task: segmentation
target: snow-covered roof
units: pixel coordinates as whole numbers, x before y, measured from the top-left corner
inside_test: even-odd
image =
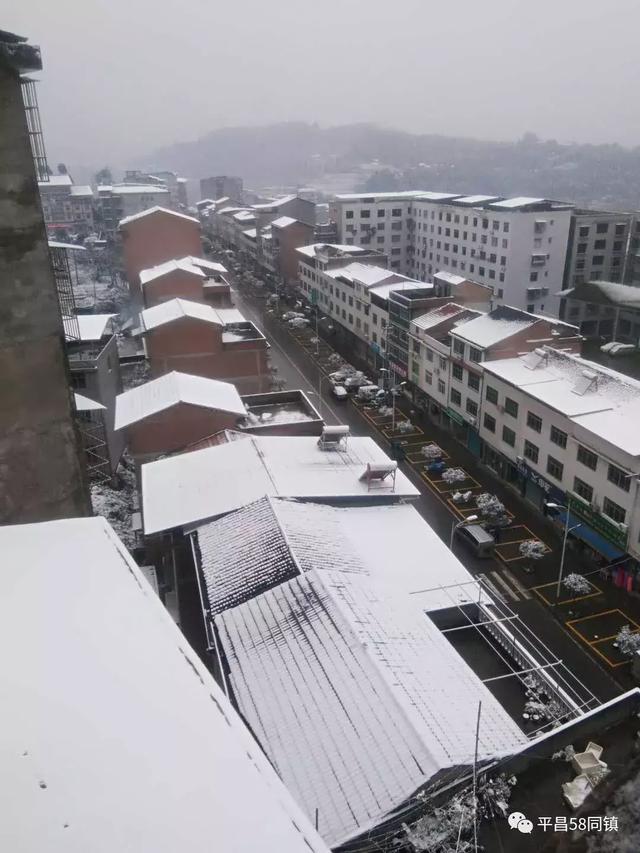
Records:
[[[224,215],[239,211],[243,211],[247,209],[241,207],[235,206],[227,206],[216,211],[216,215]]]
[[[75,407],[77,411],[92,411],[105,410],[106,408],[104,405],[76,392],[75,391],[74,396]]]
[[[640,381],[631,378],[580,357],[545,346],[522,357],[484,362],[483,367],[489,382],[492,375],[512,385],[533,399],[563,414],[572,420],[576,428],[580,428],[632,456],[640,456],[640,434],[637,425],[640,414]]]
[[[246,853],[264,850],[286,853],[329,852],[197,654],[192,650],[132,558],[105,520],[99,517],[0,527],[4,580],[0,608],[0,641],[3,685],[0,784],[4,812],[0,827],[0,848],[7,851],[66,853],[72,851],[158,853],[213,849]]]
[[[266,495],[324,499],[352,499],[361,501],[418,497],[419,492],[401,471],[397,471],[395,488],[368,490],[367,483],[359,479],[369,463],[384,463],[390,460],[373,440],[367,437],[349,437],[346,450],[327,451],[320,449],[316,436],[248,436],[232,443],[198,450],[143,465],[141,471],[144,529],[147,534],[193,524],[222,515]]]
[[[228,272],[227,268],[222,263],[208,260],[208,259],[201,258],[194,256],[187,256],[187,258],[193,265],[198,267],[204,271],[211,271],[223,274]]]
[[[120,429],[179,404],[184,404],[246,416],[246,409],[234,385],[230,383],[204,377],[174,371],[117,395],[116,401],[114,429]]]
[[[255,240],[257,236],[257,230],[254,226],[254,228],[246,229],[242,231],[242,234],[248,238],[249,239]]]
[[[520,750],[528,739],[432,621],[424,615],[421,597],[408,594],[411,586],[448,585],[460,578],[468,602],[479,592],[471,576],[411,507],[339,509],[275,500],[262,502],[264,518],[244,518],[244,510],[207,527],[208,539],[197,532],[205,566],[221,568],[224,555],[232,562],[222,579],[237,571],[233,584],[221,593],[219,572],[204,572],[207,587],[217,604],[215,622],[229,668],[231,687],[242,713],[279,774],[309,816],[319,809],[321,834],[332,847],[357,836],[379,823],[439,771],[472,763],[478,701],[484,707],[478,754],[484,759]],[[402,559],[411,551],[417,555],[399,573],[398,542],[411,542]],[[430,577],[424,564],[445,559]],[[442,591],[442,607],[454,604]],[[242,574],[249,588],[241,592]],[[417,541],[400,537],[417,535]]]
[[[533,315],[505,306],[499,306],[492,311],[475,318],[456,327],[455,336],[465,340],[475,346],[482,349],[492,346],[533,325],[539,318]]]
[[[297,249],[295,250],[306,257],[315,257],[327,247],[328,247],[342,253],[351,254],[358,254],[366,251],[364,247],[353,245],[332,244],[322,243],[317,243],[295,248]]]
[[[422,315],[411,320],[411,324],[424,331],[428,330],[437,325],[445,321],[453,318],[468,311],[464,306],[451,302],[440,306]]]
[[[273,200],[273,201],[265,203],[255,204],[250,207],[254,210],[268,210],[274,208],[276,209],[296,199],[298,197],[294,194],[284,196]]]
[[[326,275],[332,278],[345,278],[351,281],[357,281],[362,284],[368,286],[372,286],[381,283],[390,277],[399,275],[392,270],[378,266],[365,264],[354,261],[343,266],[324,271]],[[406,277],[401,277],[402,282],[406,280]]]
[[[124,218],[119,222],[119,227],[122,227],[136,221],[157,213],[162,213],[199,224],[199,220],[197,218],[157,205],[143,211]],[[153,190],[158,192],[158,188],[153,187]]]
[[[454,285],[458,285],[463,283],[468,280],[466,277],[451,273],[451,272],[441,270],[434,273],[434,277],[441,281]]]
[[[139,276],[141,284],[145,285],[172,272],[179,270],[192,274],[203,279],[206,275],[199,265],[194,264],[191,257],[188,256],[180,259],[173,259],[153,267],[141,270]]]
[[[100,340],[106,334],[110,332],[110,322],[115,314],[82,314],[69,318],[63,318],[63,323],[67,338],[75,338],[75,322],[77,319],[80,337],[81,342],[95,342]]]
[[[78,244],[61,242],[59,241],[49,240],[47,245],[51,248],[63,249],[71,251],[86,251],[86,247]]]
[[[39,188],[45,188],[48,186],[72,186],[72,180],[70,174],[59,174],[55,175],[50,175],[47,181],[38,182]]]
[[[377,296],[382,299],[388,299],[391,292],[396,292],[406,290],[414,290],[419,287],[421,289],[429,289],[434,288],[432,284],[410,279],[406,279],[403,275],[402,280],[374,286],[368,288],[368,292]]]
[[[402,200],[408,200],[425,195],[427,194],[423,191],[410,190],[412,191],[386,192],[362,193],[354,193],[336,194],[335,199],[342,201],[351,201],[356,202],[360,200],[368,201],[383,200],[387,201],[395,199]]]
[[[255,214],[248,210],[241,210],[233,215],[233,219],[234,219],[240,222],[251,222],[255,221]]]
[[[545,202],[545,199],[541,198],[523,197],[515,197],[504,199],[491,203],[491,207],[506,209],[515,209],[531,205],[536,205]]]
[[[112,191],[115,195],[124,195],[128,194],[143,195],[147,194],[154,195],[162,194],[163,195],[169,195],[169,191],[167,187],[163,185],[153,184],[116,184],[111,187]]]
[[[281,216],[271,222],[271,226],[275,226],[281,228],[285,228],[299,221],[294,218],[287,216]]]
[[[73,185],[71,188],[71,197],[93,197],[93,191],[90,185]]]
[[[225,325],[216,309],[207,304],[179,298],[175,298],[143,310],[140,315],[142,331],[149,331],[160,326],[186,318],[194,319],[216,325]]]
[[[471,205],[469,206],[484,204],[491,202],[496,202],[500,200],[500,197],[487,195],[472,195],[470,196],[456,198],[456,204]]]
[[[562,291],[558,294],[582,301],[598,304],[613,305],[635,309],[640,308],[640,288],[619,283],[598,280],[586,282],[568,290]]]
[[[236,308],[215,308],[216,312],[225,326],[234,324],[247,322],[245,316]]]

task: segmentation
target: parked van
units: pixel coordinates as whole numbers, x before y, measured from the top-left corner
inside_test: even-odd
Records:
[[[495,541],[494,537],[479,524],[470,524],[457,527],[456,531],[456,535],[472,549],[478,558],[488,558],[494,555]]]
[[[335,398],[340,401],[343,401],[347,399],[349,395],[347,391],[344,386],[340,385],[332,385],[332,392]]]

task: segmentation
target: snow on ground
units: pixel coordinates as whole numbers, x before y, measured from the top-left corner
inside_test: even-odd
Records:
[[[84,311],[89,309],[96,313],[107,312],[118,312],[129,303],[128,287],[115,270],[113,275],[103,270],[98,275],[94,263],[77,261],[77,265],[74,269],[74,259],[69,262],[74,280],[74,295],[77,308]],[[73,275],[77,271],[77,277]]]
[[[112,486],[107,483],[96,483],[91,485],[91,497],[94,514],[105,517],[112,526],[125,546],[130,550],[135,546],[135,538],[132,528],[132,515],[134,511],[134,496],[136,491],[134,466],[130,456],[125,452],[120,463],[116,477],[116,485]]]

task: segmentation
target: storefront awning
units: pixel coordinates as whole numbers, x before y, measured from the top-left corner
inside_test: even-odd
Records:
[[[569,513],[569,528],[574,527],[570,535],[581,540],[610,561],[617,560],[626,554],[590,527],[576,515]],[[566,517],[566,512],[562,510],[557,513],[556,517],[564,526]]]

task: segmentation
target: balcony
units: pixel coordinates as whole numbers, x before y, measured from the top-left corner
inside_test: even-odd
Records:
[[[531,254],[531,266],[536,267],[542,266],[546,263],[547,259],[547,254]]]

